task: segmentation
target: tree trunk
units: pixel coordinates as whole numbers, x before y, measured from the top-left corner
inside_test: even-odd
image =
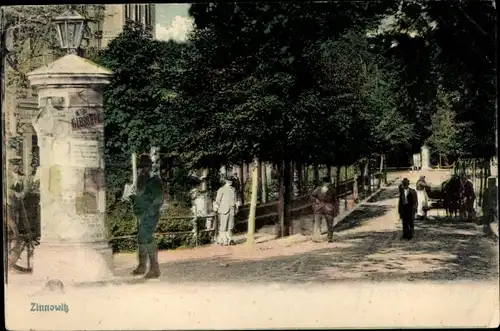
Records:
[[[344,205],[346,212],[348,209],[348,204],[347,199],[348,199],[347,195],[347,191],[348,191],[347,185],[345,185],[345,192],[342,193],[346,193],[344,201]],[[348,180],[347,175],[348,177],[348,165],[344,166],[344,181],[346,181]]]
[[[480,180],[480,184],[478,200],[478,205],[482,205],[483,198],[484,184],[484,166],[484,162],[482,162],[480,168],[480,174],[479,172]]]
[[[335,180],[336,184],[336,188],[337,192],[339,192],[339,188],[341,172],[341,167],[342,166],[338,165],[336,167],[336,176]]]
[[[261,172],[262,198],[262,203],[267,203],[268,201],[268,188],[267,169],[267,163],[263,163],[261,168]]]
[[[357,173],[354,174],[353,187],[352,193],[353,195],[353,201],[356,203],[358,200],[358,177]]]
[[[315,162],[313,166],[314,186],[318,186],[320,183],[319,172],[319,168],[317,164]]]
[[[303,175],[303,167],[301,163],[296,163],[296,170],[298,179],[297,180],[297,186],[299,195],[303,195],[304,194]]]
[[[260,162],[256,157],[251,165],[252,181],[252,191],[251,196],[250,209],[248,221],[247,238],[247,245],[253,245],[254,243],[255,224],[256,210],[259,186],[259,166]]]
[[[257,165],[257,177],[258,175],[257,182],[258,182],[257,187],[257,200],[258,202],[262,202],[262,171],[263,163],[259,160],[258,164]],[[253,176],[253,173],[252,174]]]
[[[367,160],[364,165],[363,176],[364,191],[367,195],[365,197],[371,193],[371,187],[369,169],[369,163]]]
[[[329,164],[326,165],[327,171],[327,175],[325,175],[329,178],[330,182],[333,182],[332,177],[332,166]]]
[[[285,201],[284,194],[285,196],[284,188],[283,163],[279,162],[277,166],[278,178],[278,220],[276,228],[276,237],[284,237],[285,233]]]
[[[293,182],[292,178],[293,174],[292,168],[293,170],[292,163],[286,159],[283,171],[284,173],[284,181],[283,185],[284,189],[284,217],[284,226],[285,224],[284,232],[285,236],[290,235],[292,231],[291,212],[291,204],[293,192]]]
[[[238,175],[239,179],[238,179],[240,184],[239,187],[240,188],[238,193],[239,193],[241,204],[242,205],[244,205],[245,201],[244,192],[244,170],[242,165],[240,164],[238,168]]]
[[[474,158],[472,166],[472,180],[474,192],[477,192],[476,177],[476,161]],[[474,208],[477,208],[477,198],[474,202],[475,205]]]
[[[309,166],[307,165],[306,164],[303,168],[303,185],[302,183],[304,194],[307,193],[307,189],[309,185]]]

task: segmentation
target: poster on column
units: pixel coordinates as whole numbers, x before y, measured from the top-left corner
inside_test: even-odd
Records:
[[[88,107],[86,108],[79,108],[72,110],[73,114],[70,123],[71,125],[72,137],[79,139],[98,140],[103,138],[103,123],[102,108],[92,107]]]
[[[82,190],[77,194],[75,202],[76,204],[76,210],[77,214],[81,215],[88,214],[98,214],[100,211],[101,200],[100,197],[101,193],[104,189],[104,173],[103,169],[99,168],[86,168],[83,170],[82,187],[81,185]]]
[[[70,143],[70,165],[74,167],[85,168],[98,168],[101,162],[100,157],[100,146],[99,141],[94,140],[90,140],[72,139]]]
[[[91,89],[83,89],[85,90],[73,91],[69,93],[69,104],[73,107],[88,107],[88,108],[96,106],[100,106],[102,103],[102,95],[101,93]]]

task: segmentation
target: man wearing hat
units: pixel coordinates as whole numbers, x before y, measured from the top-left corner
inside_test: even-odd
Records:
[[[229,245],[234,244],[232,237],[232,231],[234,227],[234,218],[238,211],[238,204],[236,191],[232,185],[233,178],[226,176],[224,185],[218,189],[213,210],[218,216],[218,221],[219,225],[218,230],[218,235],[215,242],[221,245]]]
[[[463,203],[466,215],[468,221],[473,221],[476,217],[475,213],[474,204],[476,197],[473,184],[469,179],[465,172],[460,172],[460,178],[463,188]]]
[[[415,214],[417,210],[417,195],[415,190],[409,187],[409,180],[405,177],[399,187],[399,196],[398,211],[400,218],[402,221],[403,230],[403,234],[402,239],[412,239],[414,231],[414,222]]]
[[[164,195],[161,179],[157,176],[150,176],[150,172],[152,168],[152,161],[149,155],[141,155],[138,164],[138,168],[137,187],[136,194],[133,198],[133,206],[134,212],[139,219],[138,242],[139,247],[138,256],[139,263],[137,268],[131,273],[134,275],[140,275],[145,273],[148,256],[149,256],[150,266],[149,271],[145,274],[145,278],[158,278],[160,274],[156,242],[153,236],[160,216],[160,209],[163,203]]]
[[[311,195],[313,202],[314,221],[313,222],[313,241],[319,241],[319,237],[321,233],[321,225],[322,219],[326,219],[327,229],[327,238],[329,243],[333,242],[333,237],[334,219],[337,214],[338,208],[338,199],[336,190],[331,183],[329,177],[323,177],[322,181],[322,185],[316,188]]]
[[[7,222],[9,229],[16,238],[20,235],[19,230],[19,223],[21,215],[22,201],[24,197],[24,175],[21,170],[21,164],[22,158],[18,156],[14,156],[13,158],[9,159],[10,169],[8,173],[7,184],[8,184],[7,201]]]

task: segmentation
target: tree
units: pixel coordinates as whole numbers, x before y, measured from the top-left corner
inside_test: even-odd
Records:
[[[442,91],[440,91],[438,96],[439,98],[439,102],[437,110],[433,115],[431,129],[432,133],[427,140],[427,142],[435,151],[441,155],[459,156],[463,153],[460,149],[460,145],[459,136],[461,129],[459,125],[456,121],[456,115],[452,107],[453,107],[451,96],[447,95]]]
[[[457,122],[461,124],[459,137],[461,137],[460,148],[465,156],[483,157],[488,158],[495,155],[495,99],[496,87],[495,83],[496,71],[495,62],[496,44],[495,40],[496,22],[496,12],[493,1],[474,1],[432,2],[415,0],[403,2],[398,13],[395,28],[389,35],[388,41],[402,35],[416,47],[409,49],[407,43],[401,43],[392,49],[392,53],[402,53],[409,57],[417,58],[423,54],[430,60],[430,66],[419,66],[413,81],[420,82],[421,91],[429,90],[431,98],[427,100],[421,97],[411,98],[416,93],[411,93],[408,99],[422,103],[433,112],[436,107],[434,101],[437,100],[438,86],[447,93],[460,95],[453,104]],[[425,140],[432,132],[420,135],[420,140]],[[414,32],[414,38],[410,37],[407,32]]]
[[[342,98],[341,83],[348,79],[355,81],[360,79],[355,64],[350,65],[348,59],[337,52],[335,60],[349,69],[341,80],[330,76],[336,90],[319,93],[315,92],[317,85],[314,79],[323,71],[310,69],[310,56],[321,60],[319,43],[333,42],[352,27],[359,25],[361,31],[372,28],[393,3],[372,2],[368,4],[335,2],[315,4],[194,4],[189,12],[194,16],[197,27],[190,40],[189,56],[174,107],[177,139],[176,147],[179,153],[192,162],[193,166],[214,167],[227,163],[249,161],[254,157],[275,163],[278,167],[284,189],[280,195],[286,208],[290,194],[291,186],[288,174],[291,161],[302,162],[313,159],[325,160],[334,156],[325,154],[325,150],[344,147],[344,151],[353,159],[363,152],[361,148],[356,149],[358,141],[352,140],[355,134],[368,131],[368,122],[363,113],[366,97],[360,95],[361,88],[359,83],[349,91],[349,98]],[[350,125],[356,127],[348,137],[341,136]],[[329,131],[330,135],[322,135],[318,128]],[[334,138],[327,142],[325,137]],[[281,204],[280,213],[285,209]]]
[[[164,126],[164,115],[159,108],[161,102],[169,96],[168,92],[172,89],[172,81],[171,72],[165,69],[165,65],[172,65],[163,56],[176,50],[173,42],[164,42],[153,40],[151,33],[140,24],[128,22],[119,36],[111,41],[107,48],[93,59],[97,62],[115,72],[111,82],[104,92],[105,129],[106,143],[105,156],[108,182],[111,194],[119,192],[130,177],[130,164],[129,159],[132,152],[140,153],[148,151],[151,146],[156,146],[163,135],[168,134],[169,128]]]

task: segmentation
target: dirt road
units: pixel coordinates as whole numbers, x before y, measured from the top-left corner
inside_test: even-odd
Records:
[[[484,236],[480,227],[473,224],[445,221],[434,214],[429,221],[417,221],[415,237],[412,241],[400,241],[401,227],[396,212],[397,188],[393,185],[357,210],[336,227],[334,243],[313,243],[298,236],[281,242],[262,235],[254,249],[244,245],[229,247],[204,247],[160,253],[162,276],[158,281],[137,281],[116,285],[68,287],[65,294],[42,293],[34,294],[35,288],[14,283],[7,288],[6,319],[8,329],[65,330],[142,329],[198,329],[380,327],[493,327],[499,324],[498,243]],[[118,274],[125,279],[134,266],[136,258],[130,254],[119,254],[115,259]],[[34,302],[41,305],[66,304],[69,312],[51,311],[31,311]]]

